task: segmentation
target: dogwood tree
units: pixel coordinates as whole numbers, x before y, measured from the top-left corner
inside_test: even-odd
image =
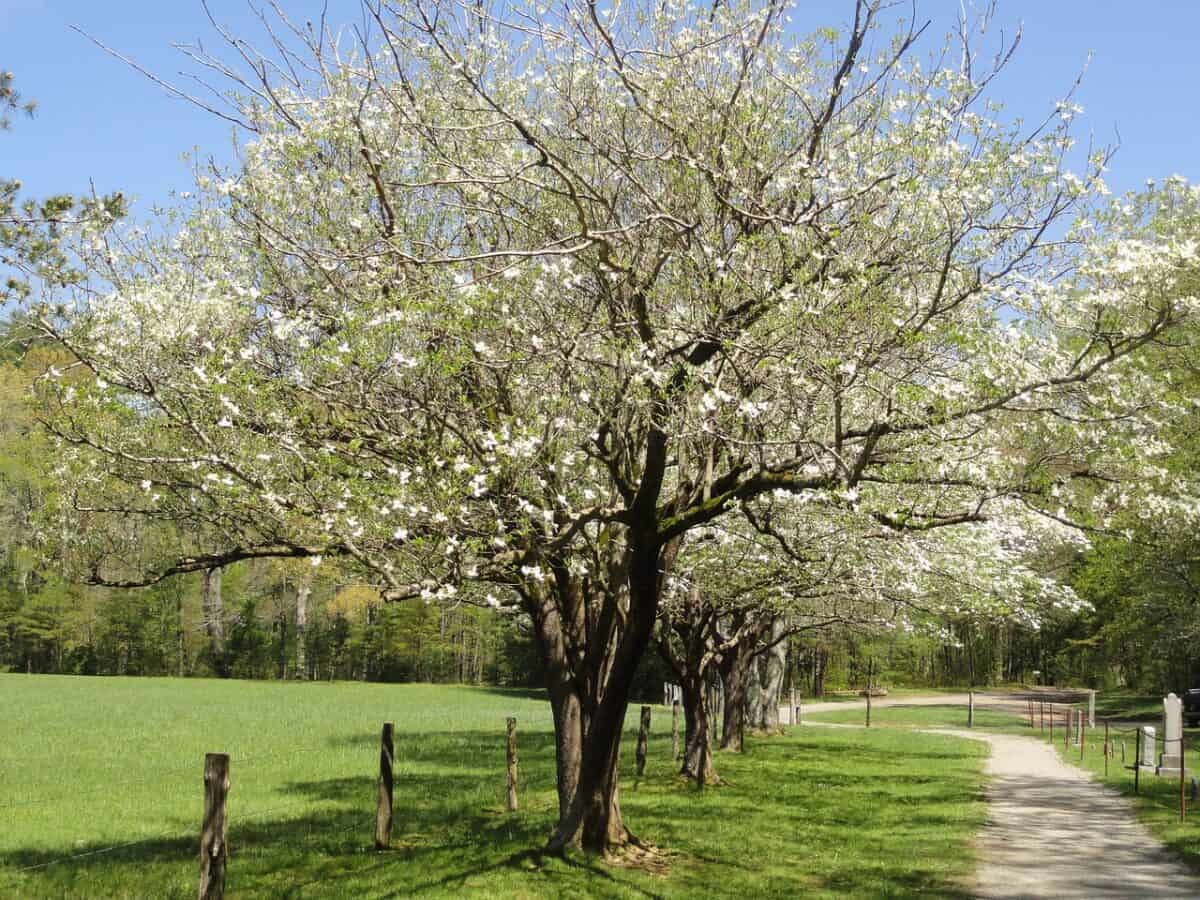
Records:
[[[714,710],[706,709],[705,683],[718,676],[723,684],[722,749],[741,751],[744,729],[777,726],[788,637],[819,633],[942,633],[950,621],[1005,622],[1036,628],[1049,613],[1077,611],[1085,606],[1070,588],[1038,569],[1040,556],[1085,548],[1088,542],[1081,530],[1032,511],[1012,498],[991,503],[985,521],[911,530],[883,526],[831,494],[821,497],[781,493],[744,504],[742,517],[728,517],[691,534],[660,604],[659,646],[682,687],[687,736],[681,774],[710,783],[718,779],[711,758],[706,752]]]
[[[784,3],[474,3],[371,0],[358,43],[281,21],[270,58],[235,40],[245,68],[206,60],[229,79],[227,116],[248,131],[236,169],[208,171],[165,229],[117,232],[88,223],[77,247],[91,282],[45,298],[41,321],[89,375],[47,381],[44,399],[70,501],[45,537],[68,538],[94,581],[132,584],[261,556],[344,557],[374,574],[388,597],[504,604],[514,594],[532,620],[547,667],[557,746],[559,814],[550,849],[617,850],[634,840],[619,814],[617,760],[628,692],[684,536],[768,492],[835,497],[889,528],[917,528],[980,519],[997,496],[1038,479],[1077,483],[1087,468],[1061,469],[1050,451],[1067,435],[1082,455],[1115,415],[1134,429],[1139,401],[1123,385],[1129,357],[1195,310],[1179,279],[1194,263],[1186,242],[1131,253],[1118,230],[1057,228],[1102,193],[1103,150],[1085,154],[1074,173],[1068,97],[1039,125],[1006,122],[968,45],[950,68],[918,58],[915,29],[884,32],[876,0],[846,3],[847,27],[794,38]],[[144,540],[138,522],[181,523],[180,541]],[[1011,453],[1036,431],[1046,454]]]

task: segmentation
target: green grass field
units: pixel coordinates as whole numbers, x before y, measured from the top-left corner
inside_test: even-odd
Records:
[[[1126,690],[1099,691],[1096,700],[1096,714],[1098,719],[1107,718],[1126,720],[1144,719],[1150,724],[1162,717],[1163,697],[1159,695],[1136,694]]]
[[[556,804],[549,708],[537,692],[418,685],[324,684],[0,675],[0,713],[7,737],[0,749],[0,897],[182,898],[196,896],[204,752],[230,752],[230,897],[699,897],[704,896],[959,897],[972,866],[971,839],[984,819],[981,767],[985,748],[970,741],[891,730],[807,729],[788,736],[749,740],[746,755],[717,754],[717,764],[728,785],[698,794],[675,778],[670,756],[669,715],[656,706],[647,777],[633,778],[633,740],[625,741],[621,799],[627,822],[640,836],[668,850],[666,874],[578,859],[534,862],[522,852],[541,846],[552,826]],[[379,727],[385,719],[396,722],[396,820],[393,850],[375,853],[372,838]],[[515,815],[503,809],[504,716],[518,717],[522,807]]]

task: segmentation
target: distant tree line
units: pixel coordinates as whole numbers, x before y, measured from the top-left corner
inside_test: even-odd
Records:
[[[198,576],[181,577],[141,590],[106,590],[75,585],[20,570],[21,555],[9,552],[0,571],[0,670],[56,674],[408,681],[522,685],[536,682],[539,673],[530,639],[520,626],[489,610],[417,604],[381,605],[368,586],[323,581],[314,584],[303,635],[298,627],[294,580],[266,565],[247,565],[225,574],[220,644],[213,644],[203,606],[202,578]]]

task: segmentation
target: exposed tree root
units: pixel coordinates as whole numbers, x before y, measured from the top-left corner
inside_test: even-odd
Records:
[[[610,848],[604,855],[605,862],[610,865],[641,870],[655,875],[664,876],[669,872],[671,855],[668,851],[632,836],[627,842]]]

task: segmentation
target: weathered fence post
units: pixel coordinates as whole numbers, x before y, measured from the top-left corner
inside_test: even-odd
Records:
[[[1096,690],[1089,690],[1088,721],[1088,727],[1095,728],[1095,708]]]
[[[644,704],[641,708],[640,726],[636,749],[636,774],[639,778],[644,775],[647,754],[648,736],[651,719],[651,707]]]
[[[516,735],[516,717],[507,717],[507,808],[509,812],[518,810],[517,785],[517,758]]]
[[[973,728],[974,712],[974,692],[972,690],[968,692],[968,717],[967,728]]]
[[[1049,723],[1049,739],[1052,745],[1054,739],[1053,735],[1054,715],[1053,704],[1052,701],[1049,705],[1049,715],[1048,719]]]
[[[866,727],[871,727],[872,698],[872,693],[874,669],[874,656],[868,658],[868,664],[866,694]]]
[[[1084,760],[1084,754],[1086,743],[1086,735],[1087,721],[1084,719],[1082,710],[1081,709],[1079,715],[1080,723],[1079,733],[1080,753],[1080,760]]]
[[[794,726],[798,724],[797,719],[797,692],[795,688],[792,688],[790,694],[790,708],[789,723]]]
[[[1142,756],[1143,728],[1138,725],[1135,742],[1134,779],[1134,783],[1135,795],[1139,793],[1140,772]]]
[[[1105,768],[1104,773],[1106,779],[1109,773],[1109,760],[1111,749],[1109,734],[1109,721],[1106,719],[1104,723],[1105,730],[1104,735],[1104,752]]]
[[[386,849],[390,844],[393,816],[393,804],[394,798],[393,783],[394,735],[394,723],[386,722],[382,724],[379,766],[377,809],[375,829],[375,849]]]
[[[205,803],[201,842],[201,866],[199,892],[199,900],[223,900],[228,856],[226,837],[226,800],[230,785],[229,774],[229,755],[221,753],[208,753],[205,757],[204,779]]]
[[[679,719],[680,704],[678,700],[674,700],[672,704],[672,760],[677,760],[680,756],[678,718]]]

